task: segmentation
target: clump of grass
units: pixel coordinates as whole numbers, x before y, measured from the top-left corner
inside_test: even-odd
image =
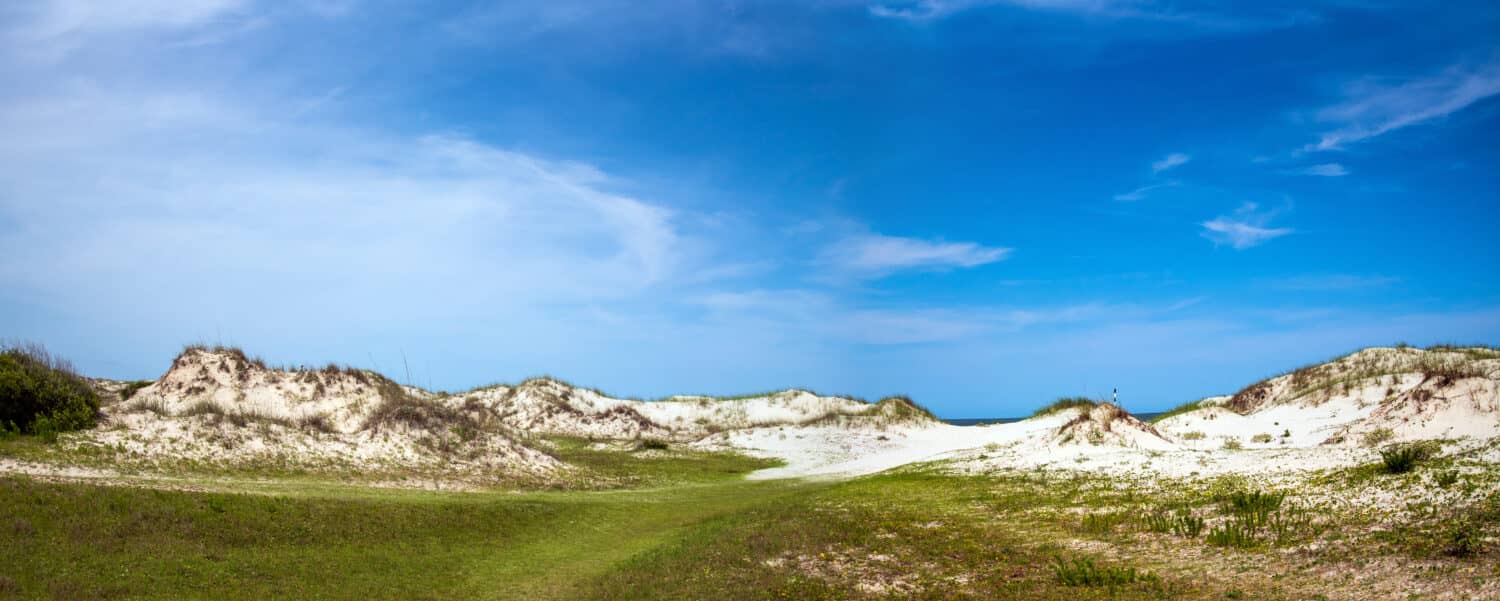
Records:
[[[1208,543],[1216,546],[1238,548],[1242,549],[1251,547],[1256,544],[1255,527],[1241,519],[1233,519],[1215,527],[1209,532],[1205,539]]]
[[[1251,442],[1256,443],[1268,443],[1272,441],[1273,437],[1268,433],[1255,434],[1251,439]]]
[[[1200,535],[1205,526],[1205,521],[1203,518],[1194,516],[1192,514],[1184,512],[1177,515],[1172,525],[1172,532],[1179,536],[1194,538]]]
[[[1202,407],[1202,401],[1198,400],[1182,404],[1154,417],[1149,422],[1156,423],[1177,415],[1197,410]]]
[[[1206,438],[1206,433],[1199,431],[1190,431],[1182,434],[1180,438],[1184,440],[1201,440]]]
[[[1400,474],[1412,471],[1417,464],[1431,458],[1436,453],[1430,445],[1416,444],[1406,444],[1404,445],[1393,445],[1380,451],[1383,469],[1390,474]]]
[[[1081,408],[1090,409],[1101,403],[1094,400],[1083,397],[1065,397],[1059,399],[1048,405],[1038,409],[1033,413],[1032,417],[1039,417],[1070,409]]]
[[[1455,470],[1448,470],[1437,474],[1434,478],[1435,483],[1440,487],[1446,488],[1457,483],[1458,479],[1458,472]]]
[[[1478,553],[1482,549],[1484,534],[1482,530],[1474,520],[1465,520],[1454,525],[1446,534],[1446,553],[1455,557],[1469,557]]]
[[[92,386],[75,372],[70,363],[49,353],[41,345],[15,345],[0,348],[0,426],[11,431],[36,435],[45,440],[54,440],[58,433],[94,427],[98,420],[100,401]]]
[[[1224,500],[1226,510],[1242,519],[1253,528],[1265,524],[1270,514],[1280,508],[1285,498],[1285,493],[1269,493],[1258,491],[1237,491],[1227,496]]]
[[[1242,443],[1236,438],[1225,438],[1222,448],[1226,450],[1241,450],[1243,447]]]
[[[1368,447],[1375,447],[1394,438],[1395,432],[1389,428],[1379,428],[1365,433],[1362,438],[1362,443]]]
[[[138,391],[155,383],[148,380],[140,380],[128,382],[121,388],[119,395],[122,402],[130,400]]]
[[[1059,557],[1054,560],[1052,567],[1058,582],[1067,586],[1108,587],[1125,585],[1141,582],[1155,583],[1159,581],[1158,577],[1151,573],[1130,568],[1098,565],[1090,558],[1076,558],[1068,560]]]
[[[638,448],[642,450],[665,450],[669,449],[669,444],[666,440],[654,439],[642,439]]]
[[[1172,531],[1174,523],[1173,518],[1169,513],[1162,511],[1146,512],[1141,519],[1142,524],[1147,530],[1151,532],[1164,534]]]
[[[1105,513],[1092,513],[1084,516],[1080,528],[1084,533],[1097,536],[1107,535],[1112,532],[1114,528],[1125,521],[1125,515],[1117,512],[1109,512]]]
[[[1425,356],[1417,363],[1417,369],[1422,372],[1424,379],[1433,381],[1441,385],[1467,378],[1482,377],[1486,374],[1481,367],[1468,360],[1441,357]]]

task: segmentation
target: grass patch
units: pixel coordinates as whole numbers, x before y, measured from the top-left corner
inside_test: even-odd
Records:
[[[1182,404],[1158,415],[1153,417],[1149,422],[1154,424],[1174,416],[1198,410],[1202,407],[1202,400],[1198,400]]]
[[[1067,586],[1075,586],[1098,587],[1103,586],[1114,587],[1141,582],[1158,583],[1159,579],[1154,575],[1131,567],[1101,566],[1090,558],[1076,558],[1069,560],[1057,558],[1051,566],[1058,581]]]
[[[1081,408],[1086,409],[1090,409],[1100,404],[1100,402],[1083,397],[1064,397],[1036,410],[1031,417],[1039,417],[1067,410]]]

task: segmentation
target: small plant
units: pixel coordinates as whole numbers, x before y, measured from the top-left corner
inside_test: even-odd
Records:
[[[1111,533],[1115,527],[1124,521],[1124,514],[1111,512],[1111,513],[1090,514],[1085,516],[1081,525],[1081,530],[1085,533],[1092,535],[1105,535]]]
[[[1206,437],[1205,433],[1200,431],[1188,431],[1190,432],[1183,433],[1180,437],[1184,440],[1201,440]]]
[[[1145,513],[1142,519],[1142,524],[1148,531],[1156,533],[1168,533],[1172,531],[1173,527],[1173,519],[1171,515],[1160,511]]]
[[[1438,473],[1435,477],[1435,482],[1439,487],[1446,488],[1457,483],[1458,479],[1458,474],[1456,470],[1450,470]]]
[[[1257,528],[1266,523],[1271,513],[1280,508],[1285,498],[1285,493],[1268,493],[1257,491],[1248,492],[1238,491],[1227,496],[1225,500],[1226,509],[1232,514],[1237,516],[1252,528]]]
[[[641,441],[640,448],[644,450],[666,450],[670,447],[667,441],[659,439],[645,439]]]
[[[1289,429],[1285,429],[1281,436],[1283,438],[1290,438],[1291,434]]]
[[[1054,574],[1059,582],[1067,586],[1110,587],[1130,584],[1138,582],[1157,582],[1158,578],[1153,574],[1131,568],[1096,565],[1092,559],[1078,558],[1067,560],[1056,558],[1053,563]]]
[[[1434,453],[1428,445],[1408,444],[1406,445],[1394,445],[1385,449],[1380,452],[1383,466],[1386,473],[1393,474],[1407,473],[1414,469],[1417,464],[1430,458]]]
[[[1236,438],[1225,438],[1222,448],[1226,450],[1239,450],[1243,448],[1242,443]]]
[[[1236,519],[1224,523],[1212,529],[1206,537],[1206,541],[1210,544],[1223,547],[1248,548],[1256,544],[1255,529],[1252,525],[1241,519]]]
[[[1273,437],[1268,433],[1263,433],[1255,435],[1251,438],[1251,442],[1256,443],[1268,443],[1272,441]]]
[[[1483,540],[1483,533],[1478,525],[1473,520],[1467,520],[1457,524],[1450,529],[1446,536],[1447,547],[1445,552],[1455,557],[1471,557],[1480,551]]]
[[[1200,517],[1196,517],[1190,514],[1184,513],[1177,515],[1172,525],[1173,533],[1184,537],[1195,538],[1201,534],[1205,526],[1205,520]]]
[[[1363,434],[1362,441],[1366,447],[1375,447],[1394,438],[1394,431],[1389,428],[1379,428]]]

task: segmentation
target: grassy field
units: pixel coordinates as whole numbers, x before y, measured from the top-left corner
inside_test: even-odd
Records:
[[[45,482],[19,477],[0,477],[0,598],[603,599],[1313,599],[1409,597],[1393,591],[1424,590],[1414,598],[1497,598],[1500,569],[1483,547],[1500,521],[1500,496],[1491,496],[1493,468],[1466,464],[1462,479],[1435,484],[1454,464],[1431,464],[1401,475],[1378,476],[1363,468],[1332,474],[1314,491],[1246,490],[1248,483],[1231,478],[1160,487],[1068,473],[1008,473],[977,477],[942,475],[920,467],[846,481],[746,481],[740,475],[767,463],[742,456],[656,451],[602,452],[581,441],[560,441],[556,452],[612,479],[615,489],[517,492],[435,492],[377,488],[340,481],[199,479],[195,491]],[[1476,527],[1477,551],[1463,558],[1419,541],[1441,541],[1456,517],[1435,501],[1396,508],[1399,518],[1315,504],[1320,496],[1370,495],[1370,487],[1415,498],[1420,490],[1445,491],[1469,502],[1462,522]],[[1184,531],[1185,518],[1198,519],[1201,530]]]

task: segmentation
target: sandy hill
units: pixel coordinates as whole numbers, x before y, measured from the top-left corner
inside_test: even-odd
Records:
[[[1374,445],[1390,440],[1489,438],[1500,434],[1500,351],[1479,347],[1436,347],[1425,350],[1407,347],[1369,348],[1328,362],[1308,366],[1251,385],[1231,396],[1206,399],[1155,424],[1164,434],[1185,445],[1201,447],[1233,440],[1248,446]]]

